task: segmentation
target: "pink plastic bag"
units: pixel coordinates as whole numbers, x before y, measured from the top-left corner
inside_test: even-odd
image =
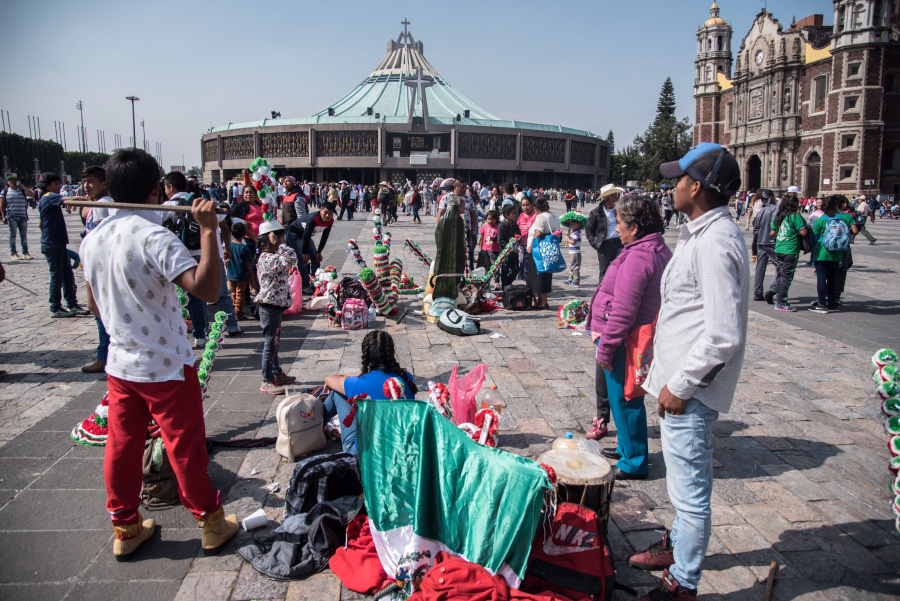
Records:
[[[451,372],[448,385],[454,419],[457,424],[474,422],[476,411],[476,402],[475,398],[485,379],[487,365],[481,363],[465,376],[457,377],[458,366],[454,366]]]
[[[292,315],[301,313],[303,300],[302,293],[302,280],[299,271],[296,270],[291,273],[289,282],[292,298],[292,304],[290,308],[286,309],[283,313],[283,315]]]

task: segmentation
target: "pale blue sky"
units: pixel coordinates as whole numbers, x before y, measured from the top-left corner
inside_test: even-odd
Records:
[[[125,96],[137,95],[137,120],[145,119],[148,141],[162,143],[164,167],[181,163],[182,153],[188,166],[200,164],[200,136],[212,125],[261,119],[276,109],[285,117],[310,115],[340,98],[376,67],[385,54],[387,41],[398,36],[403,18],[411,20],[410,32],[424,43],[425,55],[443,77],[471,100],[501,118],[583,128],[603,136],[613,128],[618,146],[628,143],[652,121],[661,84],[670,75],[675,86],[679,117],[693,117],[693,86],[697,28],[708,18],[711,0],[575,1],[538,2],[531,0],[507,2],[460,0],[453,2],[332,0],[328,2],[273,0],[193,0],[144,2],[99,0],[0,0],[0,110],[9,111],[14,132],[28,135],[27,114],[40,116],[42,137],[53,138],[54,120],[65,121],[69,149],[76,149],[78,116],[74,103],[82,99],[89,149],[97,150],[97,129],[106,131],[107,150],[112,150],[114,132],[127,141],[131,134],[131,107]],[[735,29],[733,44],[735,51],[764,4],[763,0],[720,0],[721,14]],[[787,28],[793,15],[825,14],[825,24],[833,23],[832,2],[825,0],[768,0],[768,8]]]

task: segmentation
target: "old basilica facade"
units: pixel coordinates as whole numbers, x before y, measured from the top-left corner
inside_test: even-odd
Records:
[[[743,40],[735,58],[731,50],[732,28],[720,15],[719,5],[713,3],[708,20],[699,28],[695,87],[696,111],[693,143],[708,141],[725,145],[741,164],[743,189],[764,187],[783,192],[790,185],[798,185],[804,195],[878,193],[900,195],[900,7],[898,0],[834,0],[834,26],[824,25],[822,14],[792,22],[787,31],[768,11],[760,11]]]

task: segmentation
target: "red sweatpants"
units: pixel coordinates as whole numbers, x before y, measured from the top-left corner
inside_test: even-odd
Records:
[[[220,508],[220,493],[213,489],[207,472],[208,462],[201,392],[196,368],[184,365],[184,381],[170,381],[155,383],[130,382],[108,375],[109,402],[108,425],[109,431],[105,449],[104,474],[107,493],[107,507],[114,525],[121,526],[138,523],[142,486],[142,461],[148,425],[152,416],[159,425],[168,458],[177,477],[181,502],[198,520]]]

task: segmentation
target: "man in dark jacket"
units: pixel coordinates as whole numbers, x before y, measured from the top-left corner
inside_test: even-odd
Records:
[[[339,192],[341,210],[337,220],[342,220],[345,212],[345,210],[348,214],[348,220],[353,220],[353,215],[354,209],[353,202],[351,200],[351,196],[349,187],[346,183],[342,183]]]
[[[589,243],[598,253],[599,265],[599,285],[610,263],[617,257],[623,246],[615,229],[616,224],[615,209],[615,204],[624,191],[613,184],[608,184],[601,189],[600,197],[601,201],[596,208],[591,211],[585,233]]]
[[[297,219],[304,216],[308,213],[308,207],[303,192],[303,188],[299,186],[296,180],[293,176],[286,176],[283,182],[283,186],[285,190],[285,196],[282,205],[282,209],[281,220],[282,224],[291,224]]]
[[[383,181],[379,185],[380,187],[377,199],[378,204],[381,211],[382,224],[386,225],[390,222],[391,216],[391,205],[395,197],[393,190],[388,182]]]
[[[298,266],[301,277],[303,296],[312,295],[313,289],[310,278],[314,277],[322,261],[322,252],[325,246],[334,222],[334,212],[336,207],[333,203],[325,202],[320,210],[311,212],[299,218],[290,224],[286,236],[286,242],[295,252],[300,260]],[[321,237],[317,248],[314,242],[313,236],[321,232]]]
[[[774,275],[771,285],[764,295],[763,288],[768,261],[771,261],[777,274],[777,261],[775,251],[775,238],[771,234],[771,224],[777,208],[772,191],[764,189],[760,191],[760,199],[763,205],[756,215],[753,222],[753,237],[756,242],[757,254],[757,259],[755,271],[754,292],[754,300],[758,301],[765,300],[771,304],[774,303],[775,286],[776,282]]]
[[[600,189],[600,203],[591,211],[585,233],[590,244],[598,253],[599,267],[598,289],[610,264],[618,255],[623,247],[619,234],[615,230],[616,223],[615,204],[623,190],[613,184],[609,184]],[[593,424],[592,428],[586,437],[597,440],[607,434],[610,415],[610,408],[604,370],[597,364],[595,376],[595,390],[598,411],[597,422]]]

